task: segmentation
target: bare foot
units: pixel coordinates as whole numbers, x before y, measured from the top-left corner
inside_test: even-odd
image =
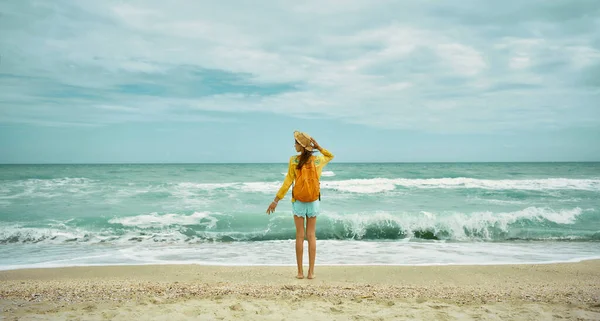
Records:
[[[304,275],[303,274],[299,274],[295,277],[298,279],[303,279],[304,277]]]
[[[308,274],[307,279],[314,279],[315,277],[315,275],[313,274]]]

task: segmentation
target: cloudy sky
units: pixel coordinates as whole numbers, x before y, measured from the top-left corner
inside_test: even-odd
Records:
[[[0,163],[205,162],[284,162],[293,152],[293,130],[303,130],[314,136],[342,162],[485,161],[600,161],[600,0],[520,0],[392,1],[376,0],[240,1],[4,0],[0,4]]]

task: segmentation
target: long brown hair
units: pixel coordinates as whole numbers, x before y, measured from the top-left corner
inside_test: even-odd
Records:
[[[300,170],[301,170],[304,164],[309,160],[313,153],[312,151],[308,151],[307,149],[303,148],[303,150],[300,156],[298,166],[297,164],[297,169]]]

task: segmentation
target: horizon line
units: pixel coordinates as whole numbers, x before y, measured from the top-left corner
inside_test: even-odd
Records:
[[[77,162],[73,163],[0,163],[0,166],[19,165],[234,165],[283,164],[287,164],[287,162],[92,162],[88,163]],[[528,163],[600,163],[600,160],[588,161],[573,160],[567,161],[552,161],[547,161],[402,161],[364,162],[336,162],[333,164],[475,164],[490,164],[494,163],[501,164]]]

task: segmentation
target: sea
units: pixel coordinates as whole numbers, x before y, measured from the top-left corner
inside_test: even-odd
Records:
[[[266,210],[283,181],[287,168],[287,163],[271,164],[118,164],[64,165],[0,165],[0,270],[73,266],[171,264],[295,266],[295,233],[289,193],[279,204],[274,214],[267,215]],[[600,258],[600,163],[338,163],[334,161],[324,169],[321,181],[321,213],[317,219],[317,265],[401,265],[528,264],[577,261]]]

